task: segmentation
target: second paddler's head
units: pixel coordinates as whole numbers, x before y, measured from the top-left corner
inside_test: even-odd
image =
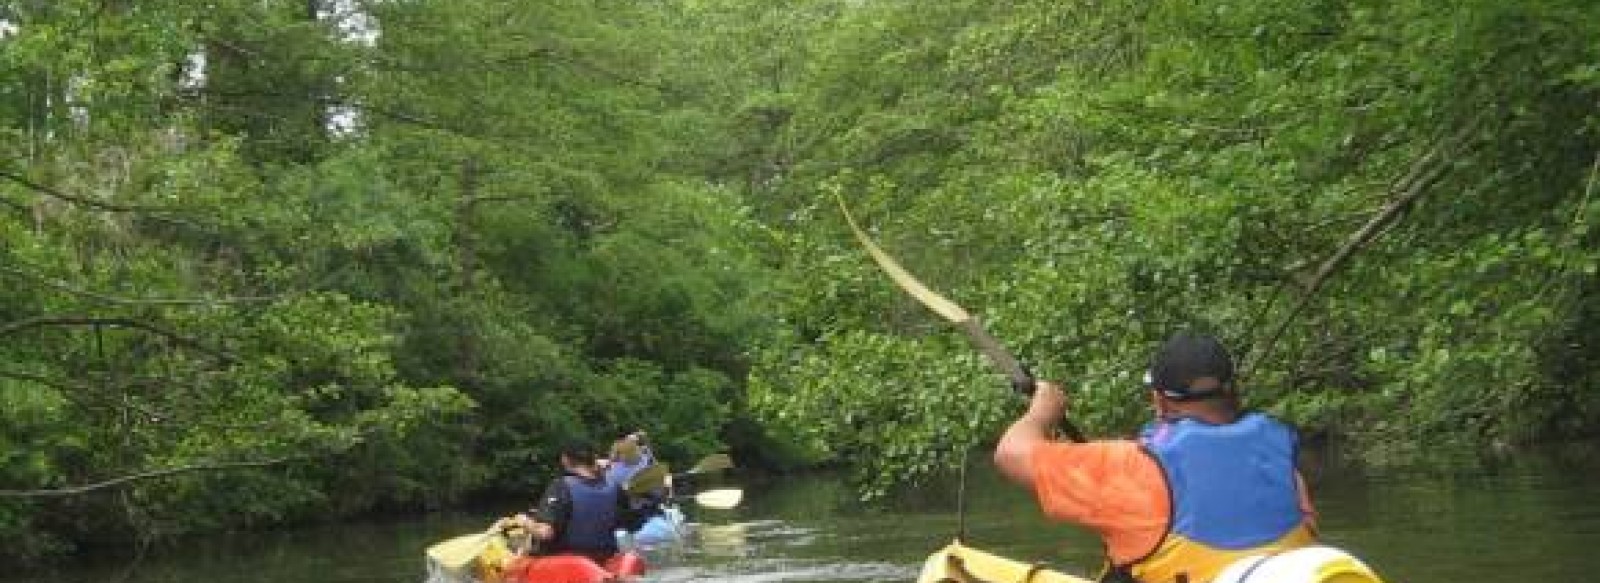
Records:
[[[596,449],[586,441],[576,440],[564,444],[560,452],[560,461],[562,468],[566,473],[588,477],[592,477],[598,473]]]
[[[1234,365],[1230,354],[1219,340],[1209,335],[1178,333],[1167,340],[1157,351],[1152,359],[1145,381],[1156,414],[1161,417],[1182,416],[1194,416],[1210,422],[1231,422],[1236,415],[1238,406],[1234,383]]]
[[[639,444],[632,439],[625,437],[614,442],[611,451],[611,459],[612,463],[617,463],[634,464],[639,463],[642,457]]]

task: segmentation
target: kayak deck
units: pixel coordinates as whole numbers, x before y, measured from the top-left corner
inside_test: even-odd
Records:
[[[603,565],[583,556],[566,554],[515,558],[500,575],[503,583],[599,583],[622,580],[629,580],[643,574],[646,568],[643,559],[635,553],[625,552],[611,557]]]
[[[957,540],[930,556],[925,562],[917,583],[961,583],[987,581],[1001,581],[1023,583],[1095,583],[1090,579],[1082,578],[1047,569],[1040,565],[1021,562],[964,546]]]

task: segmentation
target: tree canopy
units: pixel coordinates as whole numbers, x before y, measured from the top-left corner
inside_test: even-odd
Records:
[[[842,193],[883,244],[935,287],[962,301],[1049,377],[1067,381],[1074,417],[1097,433],[1128,434],[1146,414],[1139,381],[1153,347],[1176,330],[1201,330],[1222,336],[1243,362],[1248,403],[1286,415],[1311,432],[1350,437],[1370,460],[1393,458],[1428,442],[1495,446],[1593,433],[1599,401],[1584,354],[1594,349],[1595,211],[1597,62],[1595,7],[1580,1],[1351,3],[1219,2],[842,3],[836,19],[790,55],[806,64],[787,73],[778,129],[759,134],[781,176],[756,185],[768,218],[789,237],[780,265],[782,276],[784,335],[760,355],[749,384],[760,411],[823,459],[865,460],[860,476],[872,494],[952,464],[965,446],[991,438],[1016,410],[960,337],[888,284],[844,233],[830,194]]]

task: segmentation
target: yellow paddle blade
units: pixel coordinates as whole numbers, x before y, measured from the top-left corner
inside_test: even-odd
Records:
[[[721,453],[709,455],[702,459],[685,473],[692,474],[707,473],[730,469],[733,467],[733,463],[729,455]]]
[[[970,316],[963,308],[925,286],[898,263],[895,259],[873,242],[857,224],[846,206],[842,196],[836,192],[836,199],[849,225],[857,238],[883,270],[903,289],[926,306],[950,322],[959,323],[969,320]]]
[[[710,490],[699,493],[694,496],[696,503],[702,506],[715,509],[730,509],[736,506],[742,501],[743,489],[730,488]]]
[[[624,488],[630,495],[641,496],[664,486],[670,474],[667,464],[655,463],[641,470],[628,480]],[[725,470],[733,467],[731,457],[720,453],[708,455],[683,474],[698,474]]]
[[[459,536],[430,546],[426,551],[427,556],[442,567],[454,571],[461,571],[483,552],[491,542],[494,533],[492,529],[481,533]]]
[[[637,472],[629,479],[624,488],[629,495],[641,496],[657,489],[664,487],[666,480],[669,475],[669,470],[665,464],[655,463]]]

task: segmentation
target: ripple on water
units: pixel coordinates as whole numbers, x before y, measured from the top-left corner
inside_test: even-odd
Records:
[[[827,562],[816,560],[777,559],[758,559],[714,567],[700,566],[670,567],[652,571],[644,581],[659,583],[696,582],[719,583],[879,582],[884,581],[903,581],[914,579],[918,572],[916,566],[877,562]]]
[[[743,555],[753,548],[774,546],[803,547],[812,545],[819,534],[819,529],[812,527],[803,527],[777,520],[756,521],[726,524],[692,524],[689,533],[693,548],[715,555]]]

